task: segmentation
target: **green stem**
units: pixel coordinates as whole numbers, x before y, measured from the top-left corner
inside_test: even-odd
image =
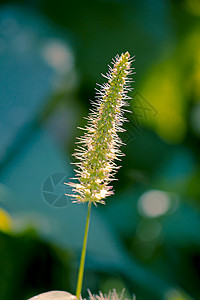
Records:
[[[79,299],[81,295],[82,286],[84,270],[85,261],[86,251],[87,243],[88,231],[89,227],[90,215],[92,203],[92,201],[90,201],[88,205],[88,209],[86,223],[84,237],[82,249],[80,265],[79,270],[77,285],[76,293],[76,297]]]

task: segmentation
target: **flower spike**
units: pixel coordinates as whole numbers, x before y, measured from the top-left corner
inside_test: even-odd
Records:
[[[92,108],[87,118],[88,122],[85,128],[80,128],[85,131],[84,135],[78,139],[76,152],[73,154],[78,162],[74,164],[77,166],[76,175],[77,183],[66,183],[72,187],[75,194],[71,195],[67,195],[74,197],[76,202],[80,203],[91,202],[95,204],[100,203],[104,204],[104,198],[113,194],[112,187],[108,184],[114,180],[114,176],[118,169],[119,168],[114,161],[117,160],[121,160],[120,157],[124,155],[119,148],[123,144],[117,133],[125,131],[122,127],[124,121],[126,121],[123,115],[126,110],[122,107],[128,106],[128,102],[125,100],[132,99],[126,95],[131,88],[128,84],[130,80],[128,76],[132,74],[130,53],[126,52],[125,54],[117,55],[113,63],[113,68],[109,67],[109,71],[106,75],[102,75],[109,81],[101,86],[99,91],[97,88],[96,100],[92,102]]]

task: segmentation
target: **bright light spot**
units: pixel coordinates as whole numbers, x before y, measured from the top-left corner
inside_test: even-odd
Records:
[[[95,196],[98,200],[105,198],[107,194],[107,190],[105,189],[103,189],[99,192],[101,193],[95,193],[94,197]]]
[[[107,190],[106,189],[102,189],[100,192],[101,197],[104,198],[107,194]]]
[[[166,213],[168,210],[170,206],[170,202],[167,193],[161,191],[155,190],[150,190],[152,191],[145,192],[140,198],[138,204],[138,208],[141,214],[142,214],[149,217],[155,217],[160,216]]]
[[[73,66],[73,56],[71,51],[65,44],[58,40],[51,40],[47,42],[46,43],[42,50],[42,54],[47,63],[52,67],[59,71],[67,73],[72,70]]]

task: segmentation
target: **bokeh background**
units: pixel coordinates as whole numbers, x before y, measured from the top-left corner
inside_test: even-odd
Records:
[[[63,182],[74,176],[72,154],[77,136],[83,134],[76,126],[84,126],[90,103],[89,99],[94,99],[96,83],[104,83],[101,73],[106,73],[112,58],[117,54],[127,51],[136,56],[135,69],[131,106],[133,112],[126,126],[127,132],[121,137],[128,145],[122,149],[126,155],[123,160],[122,167],[117,175],[119,181],[115,182],[115,195],[107,199],[106,206],[93,207],[82,296],[87,297],[87,287],[95,294],[100,290],[105,293],[114,288],[120,293],[124,287],[126,296],[132,298],[134,293],[137,300],[179,300],[200,299],[200,159],[199,151],[200,143],[200,2],[196,0],[151,0],[147,1],[121,0],[68,1],[62,0],[1,1],[0,12],[0,137],[0,300],[22,300],[45,291],[59,289],[75,293],[76,283],[86,215],[86,206],[73,204],[63,194],[68,191]]]

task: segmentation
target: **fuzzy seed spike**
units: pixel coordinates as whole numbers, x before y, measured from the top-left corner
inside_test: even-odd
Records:
[[[76,172],[76,179],[78,179],[78,183],[69,183],[68,185],[74,188],[76,195],[71,195],[77,199],[74,202],[82,203],[91,202],[96,205],[98,203],[105,203],[103,199],[113,194],[112,187],[108,185],[111,182],[119,167],[116,167],[114,160],[122,160],[118,158],[125,155],[118,149],[123,143],[116,133],[126,131],[121,127],[126,120],[123,116],[124,112],[129,112],[121,107],[128,106],[127,99],[132,99],[127,94],[127,92],[132,90],[128,84],[132,80],[129,77],[131,73],[131,62],[134,61],[134,57],[131,58],[129,52],[124,53],[126,54],[117,55],[113,61],[113,69],[109,64],[109,72],[105,75],[102,74],[109,82],[102,85],[97,84],[100,88],[95,90],[97,91],[96,100],[92,102],[92,108],[87,119],[88,121],[87,125],[83,128],[77,127],[85,131],[83,136],[78,141],[83,145],[78,147],[77,151],[73,154],[79,162],[75,163],[78,169]]]

